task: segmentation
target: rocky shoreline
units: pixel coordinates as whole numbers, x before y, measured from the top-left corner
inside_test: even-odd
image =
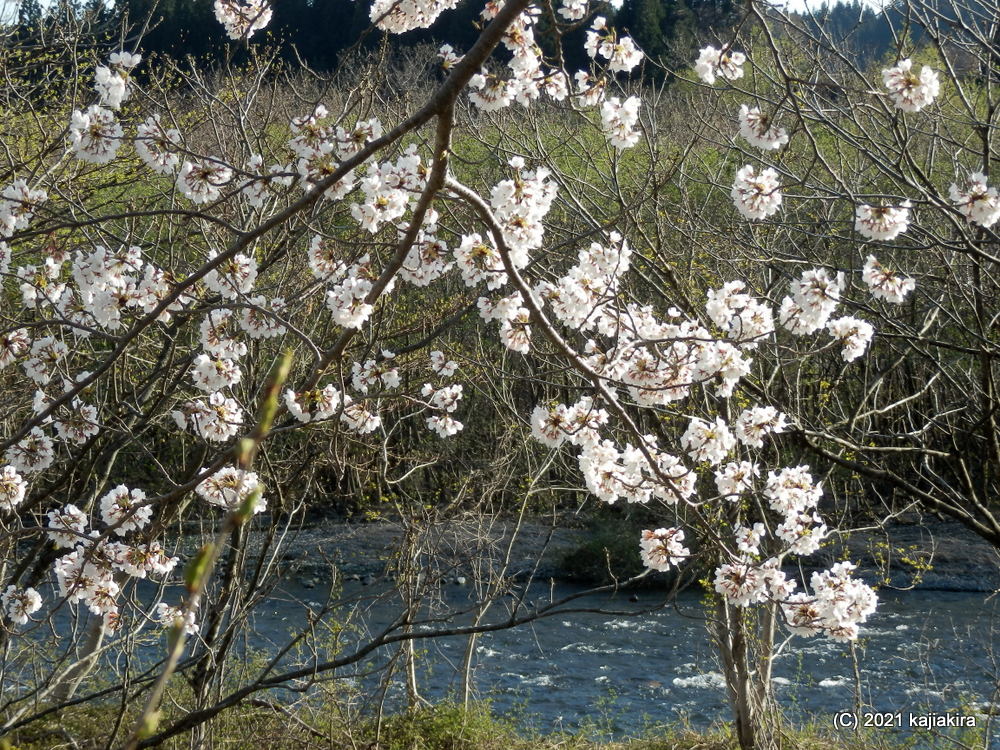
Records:
[[[394,561],[403,547],[419,566],[428,566],[443,579],[458,583],[492,573],[520,580],[580,580],[564,566],[564,557],[586,543],[592,533],[586,529],[553,527],[536,521],[521,523],[493,518],[469,523],[449,521],[408,540],[404,524],[397,522],[348,523],[322,519],[291,532],[285,544],[283,561],[293,566],[307,586],[328,579],[335,568],[345,580],[359,580],[366,584],[394,578],[398,572]],[[895,524],[880,532],[855,533],[845,540],[850,559],[858,564],[858,573],[871,583],[903,589],[981,592],[1000,591],[1000,552],[956,522],[932,521],[915,524]],[[820,553],[808,559],[818,569],[835,562],[834,552]]]

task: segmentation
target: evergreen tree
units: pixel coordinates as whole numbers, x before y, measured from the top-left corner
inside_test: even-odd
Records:
[[[37,28],[43,16],[40,0],[21,0],[18,9],[18,26],[24,28]]]

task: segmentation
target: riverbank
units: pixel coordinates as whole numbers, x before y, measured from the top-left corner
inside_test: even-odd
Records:
[[[604,741],[587,732],[524,735],[509,718],[492,713],[488,703],[472,703],[468,709],[448,702],[412,712],[386,716],[379,724],[370,719],[345,724],[340,710],[303,710],[298,707],[289,708],[260,698],[244,702],[214,722],[210,737],[212,748],[258,747],[273,750],[302,750],[331,747],[373,750],[738,750],[739,745],[726,727],[702,733],[683,726],[651,726],[628,740]],[[45,723],[0,739],[0,750],[51,750],[56,747],[95,750],[105,747],[107,729],[96,712],[77,706]],[[782,733],[782,747],[786,750],[902,750],[905,746],[880,733],[837,732],[826,726],[814,725],[803,727],[786,727]],[[190,745],[188,736],[183,733],[157,746],[169,750],[182,750]],[[596,723],[592,731],[600,735],[600,726]]]
[[[557,527],[536,521],[518,523],[513,520],[486,518],[473,522],[451,521],[437,526],[413,541],[412,552],[424,562],[431,561],[442,577],[458,583],[489,571],[517,579],[579,581],[587,579],[580,563],[583,553],[597,558],[591,567],[604,568],[604,553],[593,529]],[[894,524],[878,532],[856,532],[844,540],[850,559],[859,565],[859,573],[871,583],[901,589],[991,592],[1000,589],[1000,556],[994,547],[955,522],[932,520],[914,524]],[[390,521],[350,523],[321,519],[300,527],[286,546],[285,561],[297,565],[304,580],[326,581],[334,566],[347,579],[371,583],[394,576],[391,562],[408,537],[403,523]],[[806,570],[825,567],[843,557],[841,545],[834,544],[804,561]]]

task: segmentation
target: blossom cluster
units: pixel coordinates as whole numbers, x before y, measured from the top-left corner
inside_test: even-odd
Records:
[[[661,528],[654,530],[644,530],[641,535],[640,548],[641,559],[646,567],[650,569],[665,572],[673,566],[678,566],[690,556],[690,550],[683,545],[684,537],[683,530],[676,528]]]
[[[701,50],[694,66],[695,71],[702,80],[709,85],[714,84],[717,78],[727,81],[735,81],[742,77],[744,73],[742,67],[746,60],[745,54],[731,49],[727,45],[718,50],[713,46],[707,46]]]
[[[907,230],[911,205],[910,201],[905,200],[897,206],[872,206],[864,204],[860,205],[856,208],[856,214],[855,229],[864,236],[869,239],[885,241],[891,241]]]
[[[71,503],[47,513],[47,534],[56,547],[66,551],[53,563],[59,595],[71,603],[79,602],[111,624],[118,615],[119,599],[125,585],[122,576],[141,579],[150,576],[168,576],[177,564],[179,558],[168,555],[159,542],[125,541],[128,536],[145,528],[151,520],[152,507],[142,490],[120,485],[99,498],[98,505],[101,520],[116,540],[107,542],[108,534],[91,528],[87,514]],[[15,621],[25,623],[27,615],[41,607],[41,598],[31,589],[18,591],[8,588],[7,610],[16,607]]]
[[[894,66],[882,70],[883,82],[893,103],[898,109],[908,112],[917,112],[931,103],[940,93],[940,83],[937,73],[927,66],[923,66],[919,75],[913,69],[912,60],[906,58]]]
[[[585,50],[591,58],[602,57],[608,60],[609,70],[613,72],[628,72],[641,62],[643,55],[630,37],[624,36],[619,39],[616,32],[608,27],[606,20],[603,16],[598,16],[594,20],[586,35]]]
[[[876,608],[877,598],[871,587],[849,576],[855,567],[849,563],[838,563],[829,570],[813,574],[810,583],[811,592],[796,592],[797,582],[787,577],[780,567],[786,554],[808,555],[817,551],[828,530],[815,509],[822,495],[821,485],[814,482],[807,466],[797,466],[769,472],[762,493],[769,506],[782,520],[770,530],[778,554],[768,557],[763,555],[762,546],[770,531],[765,523],[758,522],[750,526],[737,525],[733,532],[734,546],[729,560],[715,570],[714,589],[736,606],[745,607],[768,601],[779,602],[790,631],[798,636],[824,633],[837,640],[854,640],[858,634],[858,628]]]
[[[755,171],[752,165],[746,165],[737,171],[731,191],[731,196],[737,209],[745,218],[753,220],[765,219],[778,211],[782,201],[782,196],[777,172],[771,168],[765,168],[759,172]]]
[[[996,188],[988,185],[986,176],[979,171],[970,175],[963,185],[954,183],[950,186],[949,193],[951,199],[968,222],[975,223],[987,228],[991,227],[1000,217],[1000,196]]]
[[[741,106],[738,119],[740,135],[753,146],[762,150],[777,150],[789,142],[789,136],[785,129],[776,125],[771,117],[764,114],[756,107],[750,108],[745,104]]]
[[[267,0],[214,0],[213,8],[216,19],[222,24],[229,38],[234,40],[249,39],[255,32],[263,29],[269,24],[272,17],[272,10],[270,4]]]

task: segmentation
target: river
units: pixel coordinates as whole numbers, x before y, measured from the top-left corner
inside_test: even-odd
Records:
[[[729,718],[721,674],[705,628],[703,606],[697,593],[682,592],[673,603],[663,606],[663,593],[641,592],[632,597],[603,595],[586,598],[583,606],[619,610],[660,608],[649,614],[630,616],[589,613],[556,615],[514,629],[481,635],[475,651],[475,685],[478,697],[490,699],[495,710],[539,731],[584,729],[592,734],[615,738],[638,734],[649,725],[682,721],[699,730]],[[881,591],[878,611],[869,619],[856,646],[863,706],[868,710],[909,713],[952,712],[975,716],[979,727],[984,727],[983,706],[1000,702],[1000,604],[983,593],[924,591]],[[774,680],[778,699],[790,720],[831,724],[835,713],[855,706],[854,664],[849,645],[818,637],[792,639],[775,665]],[[455,694],[459,686],[458,669],[467,641],[463,636],[421,641],[419,688],[425,697],[438,700]],[[292,584],[256,614],[255,631],[263,639],[276,639],[302,619],[302,603],[317,598],[318,593]],[[392,602],[375,600],[364,613],[372,629],[397,613]],[[525,600],[556,598],[578,591],[570,585],[532,587]],[[455,585],[446,588],[445,605],[460,606],[469,601],[470,591]],[[932,736],[923,730],[904,730],[921,747],[937,747]],[[996,717],[990,747],[1000,749],[1000,717]],[[390,688],[389,703],[401,701],[402,685]],[[347,596],[366,593],[359,584],[348,584]],[[386,659],[396,646],[376,656]]]

